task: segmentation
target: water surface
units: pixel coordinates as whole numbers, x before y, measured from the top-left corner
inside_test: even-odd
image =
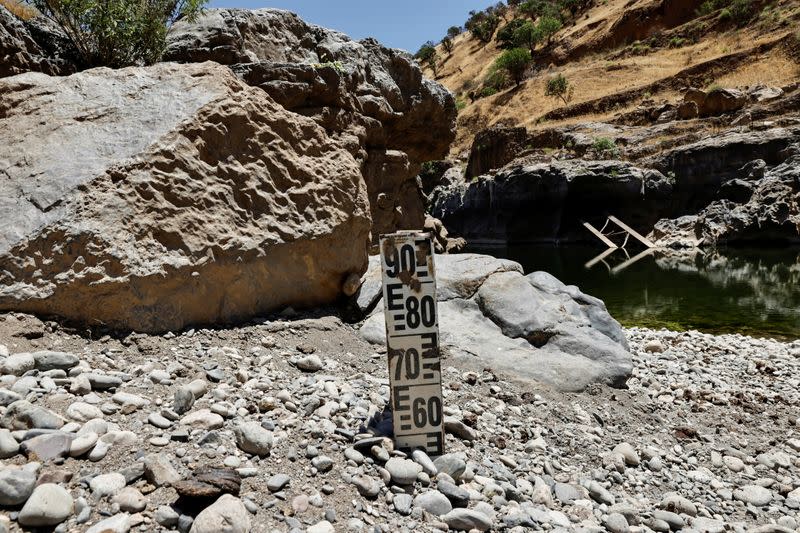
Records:
[[[684,252],[678,255],[655,251],[625,267],[625,262],[642,250],[618,250],[601,260],[589,263],[604,250],[587,246],[552,247],[533,245],[471,247],[468,251],[486,253],[520,262],[527,273],[538,270],[549,272],[568,284],[577,285],[583,291],[604,300],[611,314],[624,325],[682,330],[693,329],[713,333],[740,333],[749,335],[793,339],[800,338],[800,249],[730,249],[713,252]]]

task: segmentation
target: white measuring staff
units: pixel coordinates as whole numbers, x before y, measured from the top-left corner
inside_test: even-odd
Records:
[[[384,311],[385,315],[394,433],[397,448],[404,450],[422,449],[432,456],[444,454],[443,410],[435,274],[430,233],[411,231],[404,231],[380,236],[380,240]]]

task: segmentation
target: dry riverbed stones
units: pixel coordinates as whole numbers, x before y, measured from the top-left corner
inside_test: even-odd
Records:
[[[374,531],[387,532],[572,530],[579,531],[796,531],[800,512],[800,414],[797,407],[800,344],[742,337],[627,329],[635,364],[627,391],[598,386],[578,395],[522,386],[487,368],[458,368],[443,360],[447,453],[439,458],[396,450],[391,439],[381,436],[389,394],[385,354],[362,342],[354,329],[328,317],[270,321],[223,331],[200,330],[165,336],[134,336],[96,341],[57,331],[37,341],[54,349],[45,352],[26,345],[0,356],[0,406],[0,503],[13,528],[56,527],[58,531],[299,531]],[[28,392],[16,395],[21,380]]]

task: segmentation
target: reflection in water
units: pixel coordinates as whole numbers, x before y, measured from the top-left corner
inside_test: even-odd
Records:
[[[639,251],[627,252],[618,250],[597,259],[603,251],[597,248],[576,246],[550,247],[524,245],[505,247],[473,247],[469,251],[486,253],[515,260],[521,263],[527,272],[538,270],[548,271],[566,283],[578,285],[583,291],[603,299],[612,315],[625,325],[640,325],[678,329],[697,329],[710,332],[737,332],[752,335],[800,338],[800,249],[737,249],[718,251],[667,252],[655,250],[636,258]]]

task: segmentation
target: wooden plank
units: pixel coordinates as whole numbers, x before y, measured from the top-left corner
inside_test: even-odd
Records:
[[[587,221],[582,224],[593,234],[605,244],[610,248],[614,249],[618,248],[618,246],[590,224]]]
[[[655,246],[653,243],[637,232],[629,226],[613,216],[609,216],[608,219],[610,220],[626,231],[649,248],[654,248]]]
[[[609,248],[601,253],[597,256],[588,262],[584,265],[585,269],[590,269],[598,263],[602,261],[607,257],[615,252],[618,248]]]

